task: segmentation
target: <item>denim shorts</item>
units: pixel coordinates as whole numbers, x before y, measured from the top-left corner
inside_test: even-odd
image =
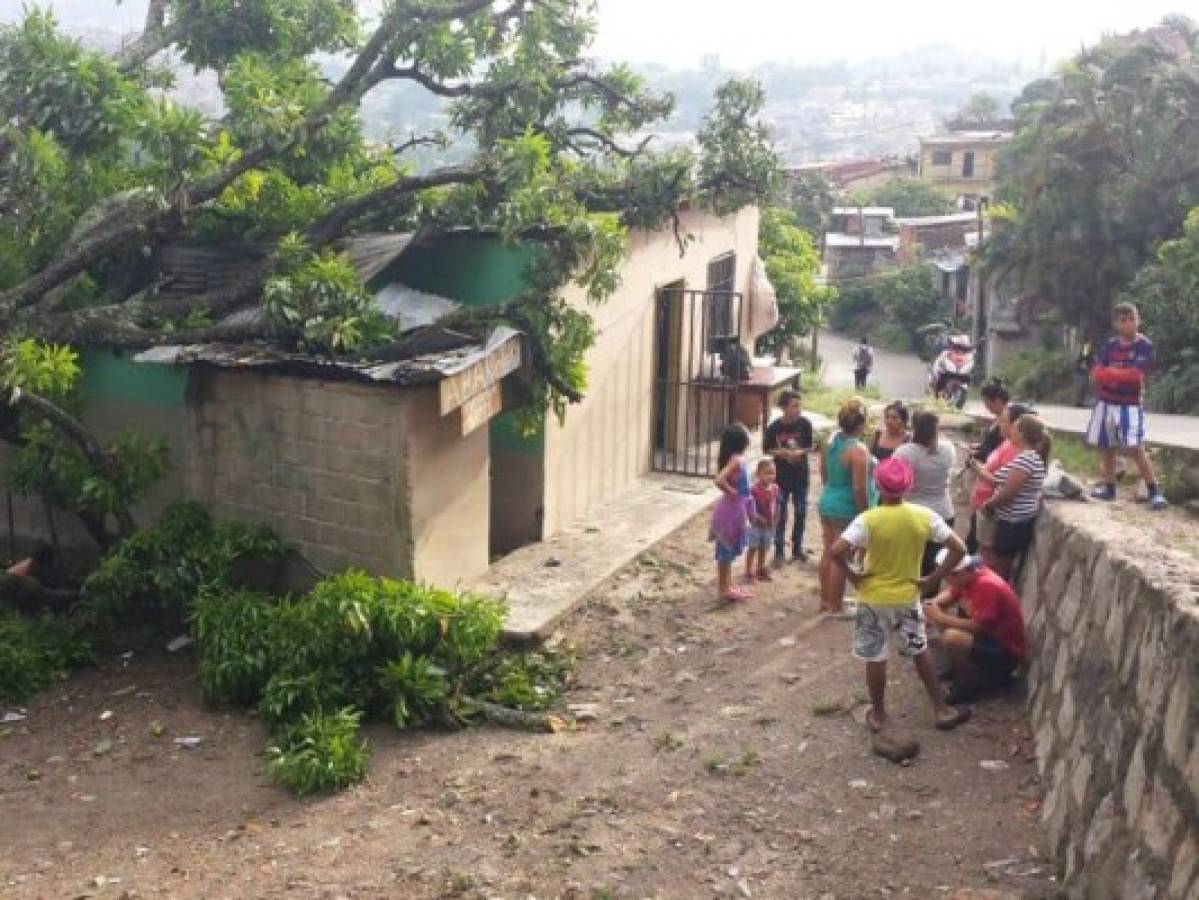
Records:
[[[775,534],[775,526],[754,526],[749,529],[747,546],[749,550],[762,549],[768,549],[773,546]]]

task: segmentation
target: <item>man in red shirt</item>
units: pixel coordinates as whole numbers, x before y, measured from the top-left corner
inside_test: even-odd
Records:
[[[925,605],[926,621],[940,627],[941,635],[933,640],[948,654],[955,686],[954,702],[960,702],[981,690],[1005,685],[1013,678],[1026,653],[1026,636],[1022,610],[1018,596],[1005,580],[975,557],[965,557],[945,579],[943,590]],[[936,560],[940,566],[947,551],[942,550]]]

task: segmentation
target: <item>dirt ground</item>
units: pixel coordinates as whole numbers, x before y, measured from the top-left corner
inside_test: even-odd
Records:
[[[682,898],[1047,897],[1056,894],[1039,833],[1036,772],[1018,695],[978,705],[972,722],[952,734],[937,733],[909,663],[893,665],[890,711],[924,746],[913,766],[899,767],[873,756],[854,714],[864,695],[861,668],[848,657],[849,623],[817,617],[811,568],[791,565],[752,602],[734,608],[716,605],[702,515],[606,582],[566,625],[562,639],[580,658],[568,703],[593,705],[594,720],[555,734],[527,734],[489,728],[405,735],[372,726],[374,757],[369,782],[344,794],[312,801],[294,801],[262,774],[262,726],[242,713],[206,710],[200,699],[189,654],[113,661],[78,675],[30,704],[27,721],[3,728],[0,749],[0,895],[24,897],[275,897]],[[203,739],[194,750],[175,744],[186,735]]]

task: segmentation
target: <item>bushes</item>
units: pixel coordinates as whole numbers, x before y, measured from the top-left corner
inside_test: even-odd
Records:
[[[399,729],[464,720],[474,713],[476,699],[491,700],[523,710],[544,710],[557,696],[556,684],[563,672],[546,657],[510,657],[496,650],[505,608],[491,600],[351,571],[320,581],[307,596],[280,599],[218,583],[201,592],[193,604],[190,621],[199,649],[201,687],[210,702],[255,706],[272,732],[270,772],[291,790],[303,794],[343,787],[365,777],[367,752],[355,736],[362,718],[386,719]]]
[[[268,768],[272,775],[294,793],[300,796],[341,789],[362,781],[366,776],[370,753],[367,743],[357,737],[361,713],[347,708],[331,714],[311,713],[303,715],[296,724],[284,728],[267,750]]]
[[[498,601],[350,571],[319,581],[307,595],[282,597],[246,586],[242,564],[252,560],[281,561],[286,548],[272,532],[214,520],[198,506],[174,506],[153,526],[132,537],[107,556],[85,585],[84,618],[89,632],[117,622],[164,615],[184,620],[197,643],[199,683],[208,702],[256,709],[272,733],[268,751],[270,773],[297,795],[337,789],[364,779],[370,752],[357,733],[363,719],[386,719],[400,730],[432,723],[453,724],[496,712],[491,703],[534,714],[556,701],[565,666],[549,655],[510,656],[497,649],[506,609]],[[0,615],[0,700],[20,700],[64,674],[89,655],[75,625]]]
[[[1077,360],[1075,355],[1067,351],[1031,348],[1020,352],[1006,361],[1000,368],[998,375],[1008,387],[1013,396],[1046,402],[1073,403],[1077,380]]]
[[[71,670],[92,660],[92,650],[82,630],[68,619],[51,617],[33,619],[0,609],[0,703],[19,703],[53,683],[66,677]]]
[[[147,613],[170,612],[185,616],[192,600],[208,586],[228,583],[233,576],[235,565],[244,560],[282,560],[286,550],[284,543],[270,530],[232,522],[217,522],[199,504],[183,503],[168,508],[156,523],[134,534],[106,556],[84,585],[85,604],[98,618],[115,622],[143,617]]]

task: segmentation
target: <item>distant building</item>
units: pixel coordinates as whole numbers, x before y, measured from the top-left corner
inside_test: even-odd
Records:
[[[900,236],[899,261],[906,264],[919,258],[963,252],[967,246],[967,236],[979,232],[979,220],[976,212],[964,212],[949,215],[900,218],[896,220]]]
[[[916,159],[885,158],[881,159],[863,159],[809,163],[792,166],[784,169],[784,176],[790,180],[796,180],[808,174],[821,174],[833,189],[840,191],[870,190],[897,178],[915,178],[917,173]]]
[[[881,269],[894,264],[900,244],[900,239],[892,207],[838,207],[833,210],[830,230],[824,236],[824,259],[827,281],[831,283],[857,278],[870,277]]]
[[[994,192],[996,184],[996,160],[999,151],[1011,141],[1012,133],[1005,131],[958,131],[925,138],[920,140],[919,177],[954,195],[963,209],[975,209],[980,199],[989,199]]]

